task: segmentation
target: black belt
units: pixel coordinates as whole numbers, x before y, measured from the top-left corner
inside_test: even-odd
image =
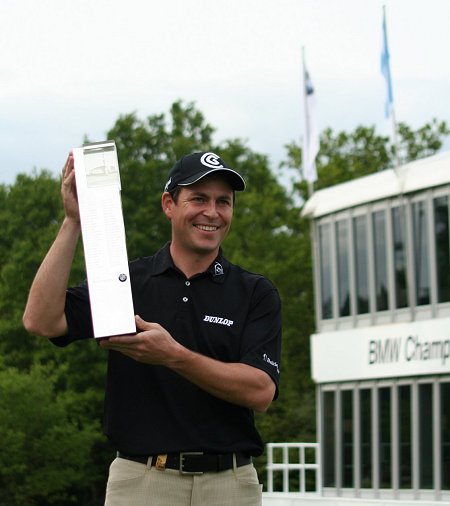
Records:
[[[174,469],[178,470],[183,474],[201,474],[205,472],[218,472],[232,469],[234,465],[233,460],[233,455],[236,455],[236,466],[239,467],[250,464],[252,461],[251,457],[240,452],[236,453],[220,454],[207,454],[200,452],[182,452],[178,453],[173,453],[151,456],[151,466],[155,466],[159,469]],[[147,464],[150,457],[125,455],[117,451],[117,457],[145,464]]]

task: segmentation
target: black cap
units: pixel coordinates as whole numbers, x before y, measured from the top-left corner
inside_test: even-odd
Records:
[[[245,181],[239,173],[228,167],[222,159],[216,154],[209,152],[197,152],[185,156],[178,160],[169,173],[169,178],[165,186],[164,191],[171,191],[177,186],[188,186],[198,181],[211,173],[222,172],[227,176],[233,190],[240,191],[245,190]]]

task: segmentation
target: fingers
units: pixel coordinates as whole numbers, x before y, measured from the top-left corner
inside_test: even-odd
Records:
[[[137,328],[141,330],[149,330],[153,328],[155,324],[153,324],[142,319],[139,315],[135,315],[135,320]]]
[[[62,170],[62,176],[63,180],[67,178],[73,171],[74,167],[74,165],[73,154],[71,150],[68,155],[66,162]]]
[[[68,191],[72,190],[72,187],[74,183],[75,174],[74,167],[74,161],[73,157],[72,152],[70,152],[67,159],[65,164],[62,170],[62,188]]]
[[[107,348],[111,348],[118,349],[124,348],[135,345],[141,342],[141,339],[136,335],[119,335],[117,336],[111,336],[106,340],[100,340],[100,346]]]
[[[80,214],[79,210],[75,176],[74,161],[73,153],[69,152],[66,162],[62,170],[61,193],[66,217],[79,223],[80,221]]]

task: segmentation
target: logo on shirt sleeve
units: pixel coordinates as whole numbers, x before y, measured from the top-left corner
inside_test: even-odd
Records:
[[[276,368],[278,374],[280,374],[279,367],[277,362],[270,359],[267,354],[264,353],[262,359],[267,363]]]

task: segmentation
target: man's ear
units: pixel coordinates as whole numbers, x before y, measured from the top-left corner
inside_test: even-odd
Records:
[[[162,194],[161,201],[162,209],[167,218],[170,220],[172,216],[172,208],[174,204],[173,198],[172,197],[169,192],[165,192]]]

